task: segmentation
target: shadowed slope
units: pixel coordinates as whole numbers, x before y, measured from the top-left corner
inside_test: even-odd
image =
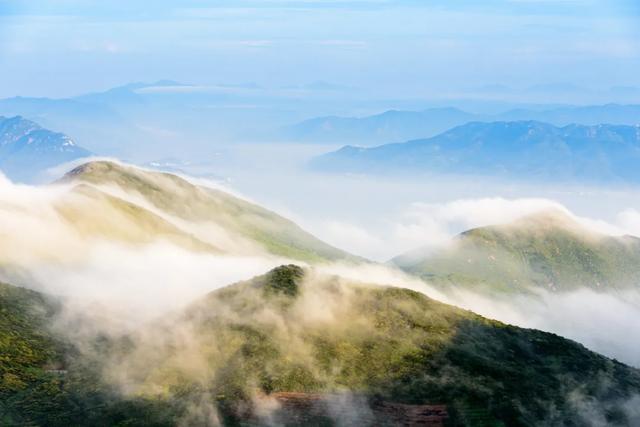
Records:
[[[625,416],[622,404],[640,390],[640,372],[594,353],[576,343],[552,334],[509,326],[433,300],[410,290],[357,283],[293,266],[282,266],[263,276],[216,291],[185,311],[181,321],[189,326],[191,347],[187,357],[183,335],[140,353],[159,355],[158,364],[146,370],[129,358],[121,359],[117,365],[133,370],[144,393],[154,394],[153,390],[183,390],[197,384],[206,384],[211,397],[217,396],[225,414],[233,419],[246,417],[236,402],[245,400],[250,406],[256,395],[283,392],[332,394],[348,392],[370,403],[378,400],[419,405],[447,405],[452,425],[474,425],[470,420],[475,417],[493,425],[580,424],[582,399],[612,413],[610,422],[620,421],[624,425]],[[161,335],[171,337],[171,330],[167,327]]]
[[[0,342],[23,348],[2,358],[2,417],[9,423],[60,425],[215,425],[216,421],[229,425],[265,425],[283,415],[279,406],[262,407],[271,398],[299,396],[304,401],[321,399],[330,404],[336,396],[344,396],[347,410],[315,415],[311,425],[335,425],[345,420],[335,419],[347,413],[357,425],[368,425],[369,412],[409,405],[447,409],[449,425],[587,425],[591,420],[581,417],[586,407],[600,412],[610,425],[632,425],[634,421],[624,406],[640,391],[640,371],[593,353],[578,344],[552,334],[505,325],[435,301],[413,291],[351,282],[291,265],[277,268],[265,275],[211,293],[182,312],[143,327],[139,332],[114,339],[100,334],[86,343],[70,342],[62,348],[45,326],[55,311],[31,313],[33,308],[48,304],[45,297],[29,291],[5,286],[0,293],[2,331]],[[62,372],[47,372],[43,365],[63,360]],[[297,418],[284,418],[283,425],[294,425]],[[392,425],[393,417],[375,422]],[[83,352],[74,351],[74,346],[84,346]]]

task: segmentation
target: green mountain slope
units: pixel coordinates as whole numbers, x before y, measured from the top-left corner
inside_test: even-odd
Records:
[[[552,334],[510,326],[437,302],[410,290],[352,282],[292,266],[283,266],[255,279],[212,292],[183,311],[145,326],[139,332],[119,338],[98,335],[86,343],[69,343],[46,329],[56,309],[42,294],[3,285],[0,293],[2,358],[0,415],[3,425],[152,425],[274,425],[298,425],[302,415],[306,425],[340,425],[334,413],[309,415],[302,407],[264,406],[270,395],[306,400],[323,399],[345,393],[360,398],[359,403],[348,403],[337,418],[363,410],[360,406],[405,408],[446,407],[447,425],[476,426],[588,425],[593,419],[583,417],[586,408],[601,415],[610,425],[632,425],[636,420],[625,409],[640,390],[640,371],[591,352],[578,344]],[[376,411],[376,425],[393,425],[393,419]],[[354,425],[369,425],[365,418],[357,418]]]
[[[176,409],[158,401],[135,397],[124,399],[118,390],[105,382],[102,361],[96,356],[109,351],[115,345],[101,334],[86,342],[76,342],[61,334],[55,326],[63,305],[51,297],[29,290],[0,283],[0,426],[121,426],[130,425],[173,426],[174,413],[184,411],[184,407]]]
[[[2,387],[1,391],[2,401],[6,401],[8,394],[23,389],[27,382],[37,379],[44,374],[44,367],[48,364],[52,365],[60,361],[62,352],[58,342],[46,330],[46,320],[52,316],[56,308],[53,304],[47,302],[41,294],[21,288],[17,288],[4,284],[0,284],[0,329],[1,333],[0,338],[0,376]]]
[[[526,292],[534,288],[542,288],[556,293],[584,287],[599,291],[617,291],[640,285],[640,239],[628,236],[614,237],[598,234],[580,225],[563,212],[551,211],[525,217],[511,224],[478,228],[462,233],[444,250],[429,254],[419,249],[396,258],[391,261],[406,271],[420,276],[432,283],[445,286],[468,286],[480,291],[513,292]]]
[[[60,373],[64,371],[66,363],[66,355],[70,353],[70,346],[56,337],[49,329],[49,324],[60,307],[42,294],[0,283],[0,425],[6,426],[23,425],[45,425],[50,418],[52,425],[56,425],[71,408],[64,391],[63,379]]]
[[[257,249],[275,255],[306,261],[357,259],[319,240],[290,221],[268,210],[219,190],[193,184],[175,175],[148,171],[104,161],[83,164],[70,172],[61,181],[68,183],[86,183],[106,191],[110,188],[116,187],[132,197],[136,198],[133,202],[148,210],[156,211],[170,221],[183,225],[201,240],[224,252],[235,253]],[[195,225],[200,228],[189,227]]]
[[[582,392],[620,416],[611,404],[640,387],[640,377],[637,371],[592,353],[580,345],[551,334],[508,326],[435,301],[413,291],[349,282],[337,277],[319,276],[292,266],[277,268],[264,276],[214,292],[185,313],[199,342],[216,344],[200,348],[205,360],[221,360],[210,379],[216,394],[225,398],[250,395],[250,387],[257,387],[263,393],[294,391],[324,393],[346,390],[379,399],[410,404],[446,404],[454,422],[464,425],[468,414],[482,412],[486,420],[495,424],[520,425],[578,423],[580,409],[572,406],[568,395]],[[167,370],[152,369],[147,381],[165,381]],[[178,352],[162,365],[176,369],[179,365],[175,361],[184,356]],[[179,388],[185,376],[177,375],[172,387]]]
[[[180,228],[161,216],[143,207],[104,192],[92,186],[81,183],[57,200],[54,204],[55,212],[82,238],[99,238],[134,244],[143,244],[161,240],[166,240],[178,246],[189,250],[216,253],[223,253],[222,249],[216,247],[199,239],[194,235]]]

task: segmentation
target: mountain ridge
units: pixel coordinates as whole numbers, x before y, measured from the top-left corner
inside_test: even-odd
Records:
[[[391,173],[440,173],[451,174],[497,176],[525,179],[544,180],[551,176],[562,181],[580,180],[584,182],[640,182],[640,176],[635,165],[640,159],[640,125],[631,126],[623,125],[568,125],[561,127],[537,121],[518,121],[514,122],[472,122],[456,127],[434,137],[368,148],[347,146],[339,150],[316,157],[310,163],[311,167],[319,171],[382,174]]]
[[[59,132],[54,132],[44,128],[32,121],[25,119],[21,116],[16,116],[8,118],[0,116],[0,168],[9,178],[19,181],[31,181],[48,168],[73,160],[84,157],[89,157],[92,153],[76,144],[69,136]]]
[[[291,256],[295,259],[311,261],[332,260],[350,260],[357,261],[361,259],[322,242],[287,219],[258,205],[241,199],[221,190],[197,185],[173,174],[147,170],[106,161],[95,161],[78,166],[66,174],[59,183],[85,183],[97,186],[108,192],[110,186],[118,187],[132,196],[149,204],[149,208],[162,212],[185,223],[198,224],[213,223],[228,239],[244,240],[258,243],[269,253],[286,257]],[[219,241],[204,241],[220,248]]]
[[[493,114],[472,113],[453,107],[430,108],[422,111],[398,110],[388,110],[374,115],[358,117],[328,116],[312,118],[293,125],[285,130],[285,135],[309,142],[342,143],[355,143],[370,146],[427,138],[472,121],[488,122],[530,120],[546,122],[559,126],[571,124],[594,125],[602,123],[632,125],[640,124],[640,105],[611,103],[601,105],[556,107],[541,109],[519,108]]]
[[[12,357],[0,364],[5,381],[0,383],[2,419],[8,422],[38,423],[46,419],[49,425],[111,425],[116,423],[143,425],[205,424],[213,418],[224,425],[241,425],[251,419],[260,426],[279,419],[290,420],[291,413],[282,414],[278,404],[266,412],[259,403],[281,393],[330,398],[332,392],[363,397],[346,405],[361,425],[367,425],[367,408],[386,402],[401,406],[437,404],[448,413],[450,426],[494,425],[524,426],[541,424],[580,425],[588,421],[582,412],[586,406],[600,412],[610,425],[632,425],[635,419],[624,407],[640,389],[640,371],[594,353],[576,343],[553,334],[506,325],[442,303],[406,289],[355,282],[290,265],[270,270],[267,274],[211,292],[176,315],[143,326],[142,330],[120,338],[100,336],[84,344],[95,351],[75,353],[73,348],[46,341],[28,341],[25,350],[35,352],[37,359],[20,362]],[[40,310],[37,318],[24,317],[29,306],[41,304],[38,293],[0,285],[0,322],[7,324],[0,331],[0,338],[22,321],[28,330],[41,333],[50,316]],[[308,414],[293,411],[311,422],[340,426],[343,420],[328,413]],[[310,300],[324,302],[320,311],[309,311]],[[22,306],[5,297],[4,288],[18,296]],[[123,378],[130,393],[114,392]],[[118,376],[107,374],[117,368]]]
[[[454,238],[451,244],[443,249],[429,252],[418,249],[394,258],[391,263],[434,284],[449,289],[471,290],[493,294],[527,293],[540,289],[551,292],[567,292],[583,288],[587,288],[597,292],[620,292],[636,288],[640,280],[640,238],[629,236],[609,236],[590,230],[562,211],[554,210],[532,214],[506,224],[480,227],[465,231]]]

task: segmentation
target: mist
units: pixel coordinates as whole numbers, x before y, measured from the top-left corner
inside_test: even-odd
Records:
[[[375,333],[374,327],[353,313],[360,309],[354,303],[352,286],[384,286],[412,289],[438,301],[461,307],[492,319],[523,327],[544,330],[575,340],[592,350],[634,366],[640,366],[640,345],[629,339],[628,330],[640,325],[640,294],[636,287],[622,294],[605,294],[586,290],[558,294],[541,291],[504,300],[455,288],[450,292],[384,264],[347,262],[320,263],[307,272],[303,293],[285,314],[264,305],[258,289],[246,289],[244,297],[248,305],[235,307],[213,300],[208,294],[218,288],[257,276],[281,264],[307,265],[306,263],[261,252],[252,244],[239,244],[233,237],[205,224],[172,215],[152,203],[143,195],[114,185],[91,185],[92,191],[78,193],[75,185],[63,182],[50,186],[31,187],[0,180],[0,233],[2,236],[1,280],[39,290],[57,298],[63,306],[52,325],[53,331],[71,341],[85,359],[100,367],[99,378],[125,398],[138,396],[172,396],[166,385],[177,388],[185,380],[200,387],[189,396],[183,413],[182,425],[222,423],[211,396],[205,390],[208,381],[234,369],[233,342],[225,329],[207,332],[200,325],[204,321],[252,323],[269,326],[280,348],[328,384],[333,380],[316,369],[312,349],[304,342],[310,331],[341,335],[344,321],[355,322],[364,336]],[[421,202],[416,187],[405,187],[396,200],[372,198],[372,211],[387,212],[387,229],[379,230],[369,217],[356,223],[363,230],[364,242],[353,245],[353,235],[337,228],[343,239],[352,240],[352,248],[360,244],[372,252],[354,251],[358,256],[377,252],[379,260],[397,254],[397,251],[427,245],[434,249],[446,245],[456,231],[489,224],[505,224],[532,213],[554,209],[565,213],[595,233],[620,234],[634,229],[638,215],[631,206],[620,210],[611,222],[596,216],[575,213],[556,199],[531,197],[504,198],[504,196]],[[170,232],[141,232],[139,223],[110,209],[103,201],[113,198],[153,214],[160,224],[170,224]],[[340,193],[368,188],[374,194],[383,192],[379,184],[362,177],[335,177],[329,183],[310,174],[293,184],[301,187],[309,182],[326,189],[329,184]],[[323,404],[338,417],[346,408],[360,408],[352,413],[368,420],[372,413],[358,395],[349,393],[329,396]],[[249,396],[250,409],[263,422],[277,422],[278,403],[263,396]],[[235,180],[219,183],[189,178],[191,182],[219,189],[234,188],[233,192],[250,200],[269,198],[272,195],[255,190],[247,193]],[[333,196],[314,202],[325,205],[321,211],[324,221],[341,223],[333,218],[349,214],[349,204],[332,203]],[[314,196],[313,191],[289,206],[274,210],[296,219],[298,208],[314,209],[304,204]],[[181,232],[208,244],[220,246],[227,253],[204,249],[179,237]],[[117,350],[106,352],[95,343],[107,336]],[[157,181],[161,188],[177,191],[170,182]],[[404,205],[405,209],[395,210],[386,204],[402,205],[401,200],[413,200]],[[383,185],[400,189],[406,182],[389,182]],[[259,187],[263,189],[274,181],[262,180]],[[441,196],[452,196],[440,185]],[[575,396],[576,405],[587,404]]]
[[[629,332],[640,326],[640,291],[636,288],[616,295],[595,292],[586,288],[566,293],[550,293],[544,290],[537,291],[537,295],[506,298],[493,298],[467,292],[454,292],[450,297],[450,301],[456,305],[469,309],[484,316],[523,327],[544,330],[569,338],[581,343],[590,349],[633,366],[640,367],[640,342],[629,337]]]
[[[154,317],[187,304],[202,294],[236,281],[252,277],[290,260],[269,255],[252,244],[230,237],[211,225],[191,224],[155,209],[139,195],[129,195],[119,188],[106,188],[106,193],[87,194],[77,192],[77,185],[64,184],[36,187],[13,184],[0,175],[0,227],[2,255],[0,259],[0,276],[3,281],[36,289],[52,295],[63,297],[71,304],[116,311],[114,318],[123,319],[123,315],[137,321]],[[111,203],[105,203],[102,194],[117,195],[134,206],[149,209],[188,234],[199,231],[205,241],[212,241],[228,250],[224,254],[208,251],[181,238],[179,232],[163,233],[153,229],[145,231],[139,223],[113,209]],[[224,245],[231,240],[234,245]]]
[[[5,256],[12,268],[4,268],[4,280],[41,289],[52,294],[66,296],[87,306],[120,311],[115,318],[122,319],[125,312],[135,314],[136,320],[152,318],[184,306],[210,291],[237,281],[249,279],[276,266],[294,261],[262,254],[249,246],[227,246],[247,256],[219,255],[199,252],[163,239],[152,239],[141,244],[118,240],[105,236],[96,239],[80,235],[52,209],[53,203],[68,194],[70,187],[62,185],[39,187],[16,186],[4,179],[2,185]],[[189,177],[192,182],[232,192],[246,199],[274,200],[274,195],[293,195],[265,205],[301,223],[329,242],[350,249],[353,253],[384,261],[407,250],[423,246],[435,251],[447,244],[456,232],[479,226],[507,223],[533,213],[554,209],[565,213],[593,232],[620,235],[637,231],[640,216],[631,203],[635,193],[616,190],[575,190],[555,188],[553,193],[579,207],[597,194],[617,203],[607,205],[611,220],[575,213],[559,201],[550,198],[500,197],[442,199],[457,194],[464,195],[465,182],[442,183],[436,188],[420,189],[421,185],[398,181],[377,182],[365,177],[326,177],[304,172],[295,182],[284,183],[284,173],[291,173],[295,161],[290,158],[280,174],[267,174],[248,188],[243,185],[253,174],[219,183]],[[623,295],[605,295],[584,290],[561,295],[544,293],[508,301],[461,291],[448,293],[388,266],[369,264],[357,267],[347,264],[334,264],[317,267],[327,274],[335,274],[355,281],[411,288],[432,297],[514,325],[546,330],[577,340],[592,349],[636,366],[640,364],[639,347],[625,336],[628,325],[640,323],[640,298],[634,289]],[[189,233],[215,244],[231,239],[198,224],[190,224],[154,207],[139,194],[126,193],[121,188],[101,186],[102,191],[149,210]],[[355,204],[362,215],[355,225],[342,219],[350,216]],[[526,194],[527,187],[513,186],[512,191]],[[287,191],[268,192],[284,184]],[[261,167],[271,171],[272,165],[266,160]],[[36,234],[17,232],[24,229],[40,231]],[[324,197],[315,196],[322,188]]]
[[[216,162],[207,166],[185,167],[184,174],[214,174],[222,178],[216,181],[238,194],[289,218],[328,243],[369,259],[384,262],[407,251],[428,246],[436,248],[444,244],[453,236],[470,228],[509,222],[526,215],[548,209],[556,209],[566,212],[593,230],[610,235],[640,235],[640,190],[627,185],[597,185],[574,183],[557,184],[539,183],[524,177],[520,180],[504,180],[485,176],[433,175],[428,174],[402,177],[349,174],[327,174],[310,171],[305,165],[311,158],[336,148],[337,146],[293,144],[240,144],[227,147]]]
[[[448,418],[452,425],[640,425],[640,325],[640,155],[640,9],[634,0],[502,0],[457,2],[402,0],[189,0],[182,2],[58,0],[0,1],[0,213],[0,424],[221,426],[226,425],[306,425],[307,415],[332,425],[394,425],[401,418]]]
[[[318,269],[327,274],[333,274],[358,282],[400,287],[414,290],[436,300],[475,312],[483,316],[517,326],[542,330],[575,340],[592,350],[636,367],[640,367],[640,344],[637,340],[629,339],[629,330],[640,326],[640,289],[634,287],[620,293],[607,293],[584,289],[561,293],[552,293],[542,289],[537,289],[526,295],[496,295],[490,296],[463,288],[441,289],[392,267],[383,265],[369,265],[355,267],[351,265],[332,264]]]

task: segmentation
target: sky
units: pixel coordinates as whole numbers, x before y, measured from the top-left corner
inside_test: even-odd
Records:
[[[508,88],[536,91],[549,87],[570,91],[576,86],[604,92],[615,86],[640,86],[640,3],[635,0],[457,0],[211,0],[159,1],[37,0],[0,0],[0,96],[40,96],[63,97],[104,89],[133,81],[168,79],[195,84],[254,84],[266,87],[287,87],[320,81],[382,97],[450,96]]]

